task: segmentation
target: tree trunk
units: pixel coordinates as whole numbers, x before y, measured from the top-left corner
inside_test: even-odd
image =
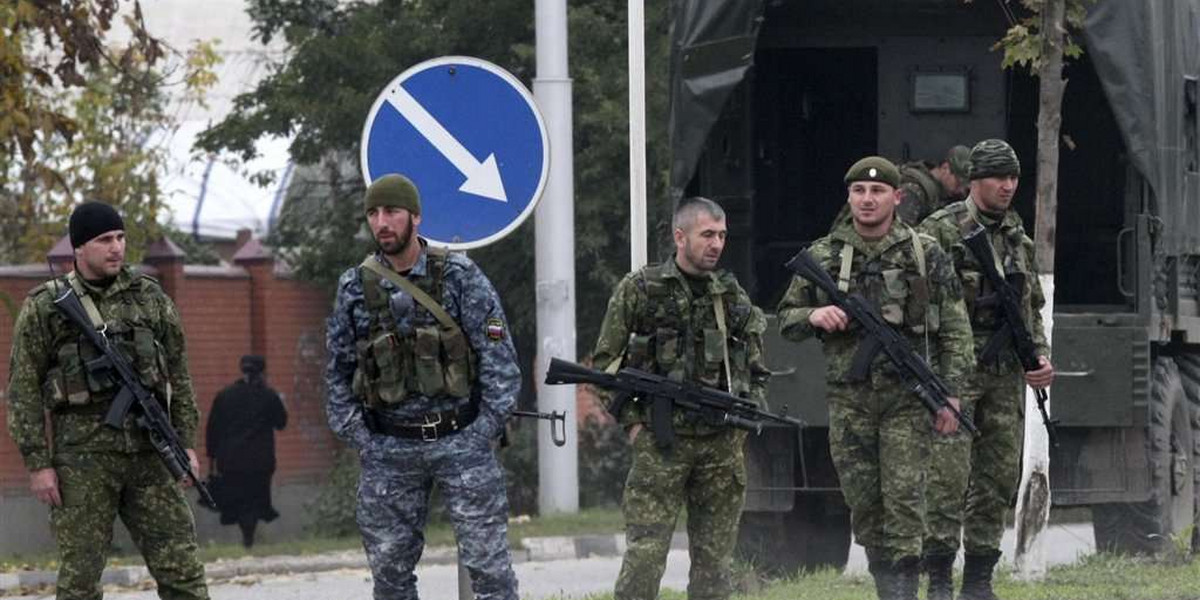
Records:
[[[1042,311],[1046,337],[1049,344],[1053,327],[1054,280],[1059,142],[1062,117],[1061,108],[1066,82],[1062,77],[1065,0],[1045,0],[1042,9],[1042,39],[1041,62],[1038,73],[1040,87],[1039,96],[1036,221],[1034,236],[1041,282],[1046,301]],[[1027,579],[1040,579],[1046,572],[1043,532],[1047,524],[1050,506],[1049,469],[1049,445],[1032,390],[1027,388],[1025,400],[1025,423],[1023,471],[1019,489],[1016,518],[1017,538],[1015,564],[1017,577]]]

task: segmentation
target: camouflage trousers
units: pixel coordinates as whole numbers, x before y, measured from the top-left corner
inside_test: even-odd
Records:
[[[896,561],[902,558],[920,556],[925,527],[924,491],[932,435],[932,418],[916,398],[899,387],[876,388],[868,384],[841,384],[831,382],[828,386],[831,455],[847,503],[851,510],[851,524],[856,540],[867,549],[869,555],[883,561]]]
[[[981,435],[971,444],[971,466],[963,520],[963,546],[967,554],[985,554],[999,551],[1006,513],[1015,497],[1020,478],[1020,469],[1024,435],[1023,408],[1025,383],[1021,373],[999,375],[977,372],[972,378],[973,393],[977,396],[974,418]]]
[[[624,491],[623,510],[626,527],[627,548],[614,591],[614,600],[653,600],[657,598],[671,540],[680,508],[686,505],[690,563],[688,594],[690,600],[726,600],[732,595],[731,564],[741,510],[745,500],[746,474],[744,459],[745,431],[729,430],[702,436],[677,436],[671,452],[666,455],[655,447],[652,431],[642,430],[633,443],[633,460]]]
[[[103,597],[99,583],[112,540],[114,520],[119,515],[157,584],[159,597],[165,600],[199,600],[208,598],[203,564],[198,560],[194,518],[183,491],[172,479],[156,453],[94,452],[59,453],[53,458],[63,504],[51,510],[51,521],[61,559],[56,596],[59,600],[97,600]]]
[[[973,440],[964,431],[951,437],[936,436],[927,492],[928,512],[928,531],[924,550],[928,554],[948,554],[957,552],[962,531],[962,545],[969,554],[986,554],[999,550],[1004,527],[1004,517],[1019,483],[1023,433],[1022,409],[1024,381],[1020,373],[998,374],[976,371],[965,388],[963,403],[980,431],[980,436]]]
[[[481,600],[517,600],[517,581],[512,568],[507,536],[508,505],[503,472],[490,441],[469,430],[430,442],[375,435],[368,447],[360,452],[362,468],[359,484],[356,517],[373,577],[375,600],[414,600],[418,597],[414,570],[423,551],[430,496],[434,485],[438,486],[454,528],[461,562],[468,569],[475,597]]]

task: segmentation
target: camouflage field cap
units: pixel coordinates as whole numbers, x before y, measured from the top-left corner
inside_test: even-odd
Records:
[[[875,156],[869,156],[858,161],[851,166],[845,175],[844,182],[848,185],[857,181],[876,181],[888,184],[894,188],[898,188],[900,184],[900,174],[898,168],[891,162],[883,157]]]
[[[976,144],[970,152],[970,179],[975,180],[990,177],[1004,177],[1012,175],[1020,176],[1020,164],[1014,149],[1006,142],[999,139],[987,139]]]
[[[407,209],[413,215],[420,215],[421,209],[419,194],[414,184],[407,177],[397,174],[388,174],[377,179],[367,188],[364,199],[364,211],[383,206],[389,206]]]
[[[954,175],[964,182],[968,181],[970,168],[970,148],[963,145],[955,145],[949,149],[946,159],[952,173]]]

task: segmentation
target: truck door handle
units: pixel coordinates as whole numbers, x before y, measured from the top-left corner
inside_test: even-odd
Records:
[[[1119,292],[1127,298],[1133,298],[1134,294],[1125,287],[1124,277],[1125,277],[1123,262],[1124,255],[1122,241],[1127,234],[1133,233],[1135,229],[1131,227],[1127,227],[1119,230],[1116,241],[1116,256],[1117,284]]]
[[[772,370],[768,369],[771,376],[774,377],[785,377],[793,375],[796,371],[796,367],[790,367],[779,370]]]

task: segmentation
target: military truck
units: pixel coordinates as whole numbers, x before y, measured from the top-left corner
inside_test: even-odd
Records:
[[[1153,551],[1194,523],[1200,474],[1200,167],[1197,77],[1200,73],[1200,0],[1100,0],[1091,7],[1079,42],[1086,53],[1069,64],[1063,111],[1052,347],[1058,376],[1052,390],[1052,412],[1059,421],[1060,446],[1052,450],[1050,477],[1054,507],[1091,507],[1098,547],[1124,551]],[[1002,52],[992,48],[1014,21],[1013,3],[951,0],[679,0],[673,8],[671,131],[673,192],[678,196],[699,194],[718,200],[727,210],[730,233],[724,265],[736,273],[759,305],[772,312],[791,278],[782,266],[790,256],[825,233],[847,197],[842,176],[852,161],[872,153],[903,161],[941,158],[950,146],[997,136],[1009,140],[1024,163],[1016,207],[1033,233],[1038,92],[1036,78],[1001,67]],[[772,331],[766,357],[775,373],[769,403],[804,417],[811,426],[800,433],[771,429],[750,443],[750,489],[738,547],[754,561],[781,568],[845,563],[850,542],[849,518],[830,459],[822,357],[818,343],[791,344]]]

